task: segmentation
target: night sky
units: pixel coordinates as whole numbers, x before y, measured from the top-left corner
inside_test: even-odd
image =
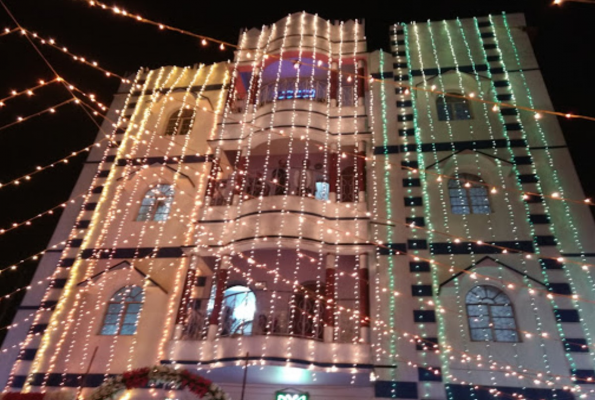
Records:
[[[595,38],[595,4],[566,3],[560,7],[552,5],[550,1],[425,0],[392,2],[380,1],[347,1],[336,7],[335,2],[311,1],[292,2],[288,1],[269,2],[255,1],[238,2],[183,0],[121,0],[117,5],[132,13],[193,32],[236,43],[240,30],[272,23],[291,13],[304,10],[332,20],[365,19],[369,52],[381,48],[389,52],[389,27],[392,23],[469,17],[504,12],[525,12],[532,42],[555,108],[559,111],[595,116],[593,61]],[[223,52],[210,45],[205,49],[195,39],[175,33],[160,31],[156,28],[91,7],[83,0],[3,0],[18,21],[26,28],[46,38],[54,38],[58,44],[118,74],[132,74],[141,66],[155,68],[165,65],[188,65],[221,61],[232,58],[231,50]],[[68,99],[69,93],[56,83],[38,90],[35,95],[6,101],[6,106],[0,109],[0,182],[6,182],[32,171],[39,165],[46,165],[92,143],[98,130],[79,107],[72,104],[60,108],[56,114],[42,116],[3,130],[4,125]],[[0,188],[0,228],[6,228],[14,222],[25,220],[66,200],[71,192],[86,155],[81,155],[66,165],[60,165],[39,174],[21,185]],[[17,34],[0,37],[0,99],[9,95],[11,90],[22,90],[35,85],[40,79],[49,80],[55,77],[23,36]],[[59,217],[59,213],[35,221],[31,224],[0,236],[0,270],[46,248]],[[109,104],[118,86],[118,79],[111,79],[47,46],[41,46],[42,51],[61,76],[87,92],[96,94],[99,101]],[[592,166],[595,122],[561,120],[562,127],[587,197],[595,197],[595,170]],[[8,271],[0,274],[0,296],[28,284],[35,269],[35,263],[29,262],[14,272]],[[9,323],[21,297],[16,296],[13,301],[0,300],[0,329]],[[15,26],[5,12],[0,8],[0,28]]]

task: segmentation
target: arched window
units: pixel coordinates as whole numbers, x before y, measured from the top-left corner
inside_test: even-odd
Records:
[[[446,95],[442,95],[438,96],[436,103],[438,115],[438,119],[441,121],[460,120],[467,120],[472,118],[468,101],[464,98],[447,95],[449,94],[459,96],[457,93],[449,93]]]
[[[475,175],[464,173],[460,173],[457,179],[450,179],[448,183],[450,203],[452,213],[461,215],[472,214],[489,214],[491,211],[490,206],[488,189],[481,178]]]
[[[222,317],[222,328],[221,333],[223,336],[244,335],[248,335],[252,334],[254,316],[256,311],[256,297],[253,291],[249,287],[238,285],[234,285],[225,290],[224,295]]]
[[[172,185],[166,184],[159,184],[147,191],[143,199],[137,216],[136,221],[166,221],[170,212],[172,201],[173,203],[174,191]]]
[[[512,306],[507,295],[496,287],[487,285],[480,285],[471,289],[466,297],[466,304],[469,324],[472,340],[477,341],[512,342],[518,342],[519,338]]]
[[[137,325],[144,297],[142,288],[138,286],[127,286],[118,290],[112,297],[108,303],[106,312],[101,331],[101,335],[134,335],[137,329]]]
[[[194,114],[194,110],[190,109],[180,109],[172,114],[169,119],[167,125],[166,129],[164,133],[165,136],[178,135],[186,135],[188,132],[192,123]]]

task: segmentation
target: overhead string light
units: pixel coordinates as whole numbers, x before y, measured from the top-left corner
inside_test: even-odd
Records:
[[[95,175],[92,180],[86,196],[83,200],[80,211],[75,220],[76,227],[85,214],[85,205],[90,197],[93,196],[92,188],[94,188],[99,178],[99,174],[111,150],[111,146],[107,146],[100,161]],[[63,301],[59,301],[53,314],[47,329],[42,338],[41,346],[47,346],[50,339],[47,335],[58,328],[61,318],[54,316],[60,313],[64,306]],[[51,295],[55,279],[64,274],[63,268],[56,268],[54,274],[52,274],[50,284],[42,298],[42,302],[46,301]],[[67,240],[58,265],[62,264],[70,249],[72,240],[79,234],[80,229],[73,229],[70,234]],[[4,391],[5,392],[11,387],[17,370],[21,363],[17,361],[13,366],[9,375]],[[33,338],[40,335],[30,331],[20,346],[19,355],[21,356]],[[64,291],[65,296],[72,290],[73,283],[77,283],[76,279],[71,278],[65,286]],[[37,314],[33,322],[33,326],[40,321],[41,314]],[[124,105],[125,110],[130,100],[130,94],[125,98]],[[118,123],[111,133],[111,137],[115,136]],[[28,391],[32,388],[29,385],[25,385],[23,390]],[[74,274],[77,272],[75,268],[66,272]],[[138,77],[138,73],[135,78],[135,82]]]
[[[45,80],[39,80],[38,84],[27,89],[21,90],[20,91],[14,90],[10,90],[10,96],[5,97],[0,99],[0,108],[6,107],[6,102],[15,98],[26,95],[26,96],[31,97],[35,95],[35,91],[41,88],[60,81],[61,78],[55,78],[47,81]]]
[[[75,98],[70,99],[66,100],[40,111],[26,116],[18,116],[14,122],[5,125],[0,127],[0,131],[2,131],[16,125],[36,117],[47,114],[55,114],[57,109],[65,105],[73,102],[77,103],[81,101]]]
[[[130,13],[116,6],[109,6],[98,1],[93,0],[88,2],[90,6],[107,11],[141,22],[159,27],[160,30],[170,30],[200,40],[204,46],[207,42],[212,42],[220,45],[220,49],[224,50],[226,47],[238,48],[238,46],[221,40],[194,33],[162,23],[156,22],[133,13]],[[406,90],[413,91],[426,91],[451,97],[464,98],[470,101],[482,102],[496,107],[509,108],[514,108],[535,113],[548,114],[569,119],[583,119],[595,121],[595,117],[547,110],[540,110],[514,104],[504,103],[497,101],[491,101],[479,98],[473,95],[465,96],[449,93],[445,93],[435,90],[414,86],[408,86]],[[368,79],[363,76],[354,76],[353,79],[358,78]],[[580,0],[566,0],[569,1],[582,1]]]
[[[78,252],[71,270],[77,271],[80,275],[71,275],[71,280],[76,278],[78,282],[82,281],[89,282],[96,272],[102,272],[95,269],[98,264],[99,252],[98,248],[102,248],[106,237],[115,218],[116,211],[115,206],[120,200],[122,184],[118,185],[117,176],[119,172],[128,175],[130,167],[126,166],[120,171],[113,169],[107,178],[91,223],[83,238],[81,248],[92,248],[93,252],[87,261],[83,259],[80,252]],[[34,375],[44,364],[43,359],[48,358],[47,364],[41,385],[41,390],[45,391],[49,377],[56,366],[67,338],[73,331],[79,321],[77,312],[81,304],[86,302],[86,298],[72,295],[71,299],[66,292],[62,298],[62,304],[69,304],[69,308],[63,319],[65,322],[61,328],[61,334],[53,346],[51,355],[45,354],[41,349],[48,350],[50,345],[50,340],[40,346],[39,353],[42,357],[37,357],[26,380],[30,381]],[[123,158],[128,149],[127,144],[134,129],[133,124],[127,123],[122,141],[122,145],[117,148],[116,159]],[[108,255],[104,270],[105,273],[111,263],[113,250]],[[96,223],[101,212],[105,208],[104,222],[100,224]],[[105,282],[102,278],[99,282],[98,297],[102,295],[101,290]],[[108,194],[111,201],[106,205]],[[58,317],[56,312],[51,318]],[[71,347],[73,341],[69,341]],[[115,190],[110,189],[115,186]]]

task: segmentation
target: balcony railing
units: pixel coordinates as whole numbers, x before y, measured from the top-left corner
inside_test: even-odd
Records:
[[[250,336],[259,335],[290,336],[322,341],[324,332],[322,317],[325,304],[316,301],[312,296],[291,292],[250,291],[248,295],[244,293],[238,293],[225,297],[219,334],[224,337]],[[357,308],[355,300],[351,299],[338,299],[335,306],[342,310],[336,320],[336,328],[333,335],[335,342],[346,343],[356,342],[359,337],[357,318],[353,314],[353,310]],[[181,340],[204,340],[206,336],[206,314],[199,310],[191,310],[184,326]]]

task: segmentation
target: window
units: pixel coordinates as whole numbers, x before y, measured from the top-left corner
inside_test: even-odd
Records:
[[[448,185],[452,213],[461,215],[472,214],[489,214],[491,211],[489,201],[488,189],[481,178],[475,175],[464,173],[460,173],[457,179],[450,179]]]
[[[447,95],[441,95],[437,98],[436,103],[438,115],[438,119],[441,121],[462,120],[467,120],[472,118],[468,101],[465,98],[455,97],[460,95],[456,93],[447,93]],[[456,96],[449,96],[454,95]]]
[[[194,110],[190,109],[180,109],[172,114],[169,119],[167,125],[166,129],[164,133],[165,136],[180,135],[186,135],[190,129],[193,120]]]
[[[222,328],[221,333],[223,336],[244,335],[248,335],[252,334],[254,316],[256,311],[256,298],[254,292],[247,287],[239,285],[229,287],[225,290],[224,295],[222,321]]]
[[[126,286],[117,291],[112,297],[108,303],[106,312],[101,331],[101,335],[134,335],[137,329],[137,325],[144,297],[142,288],[138,286]]]
[[[519,342],[519,338],[512,306],[507,295],[496,287],[485,285],[473,287],[466,296],[466,304],[471,337],[472,341],[514,342]]]
[[[143,199],[137,216],[136,221],[167,221],[174,195],[174,191],[172,185],[166,184],[159,184],[148,190]]]

